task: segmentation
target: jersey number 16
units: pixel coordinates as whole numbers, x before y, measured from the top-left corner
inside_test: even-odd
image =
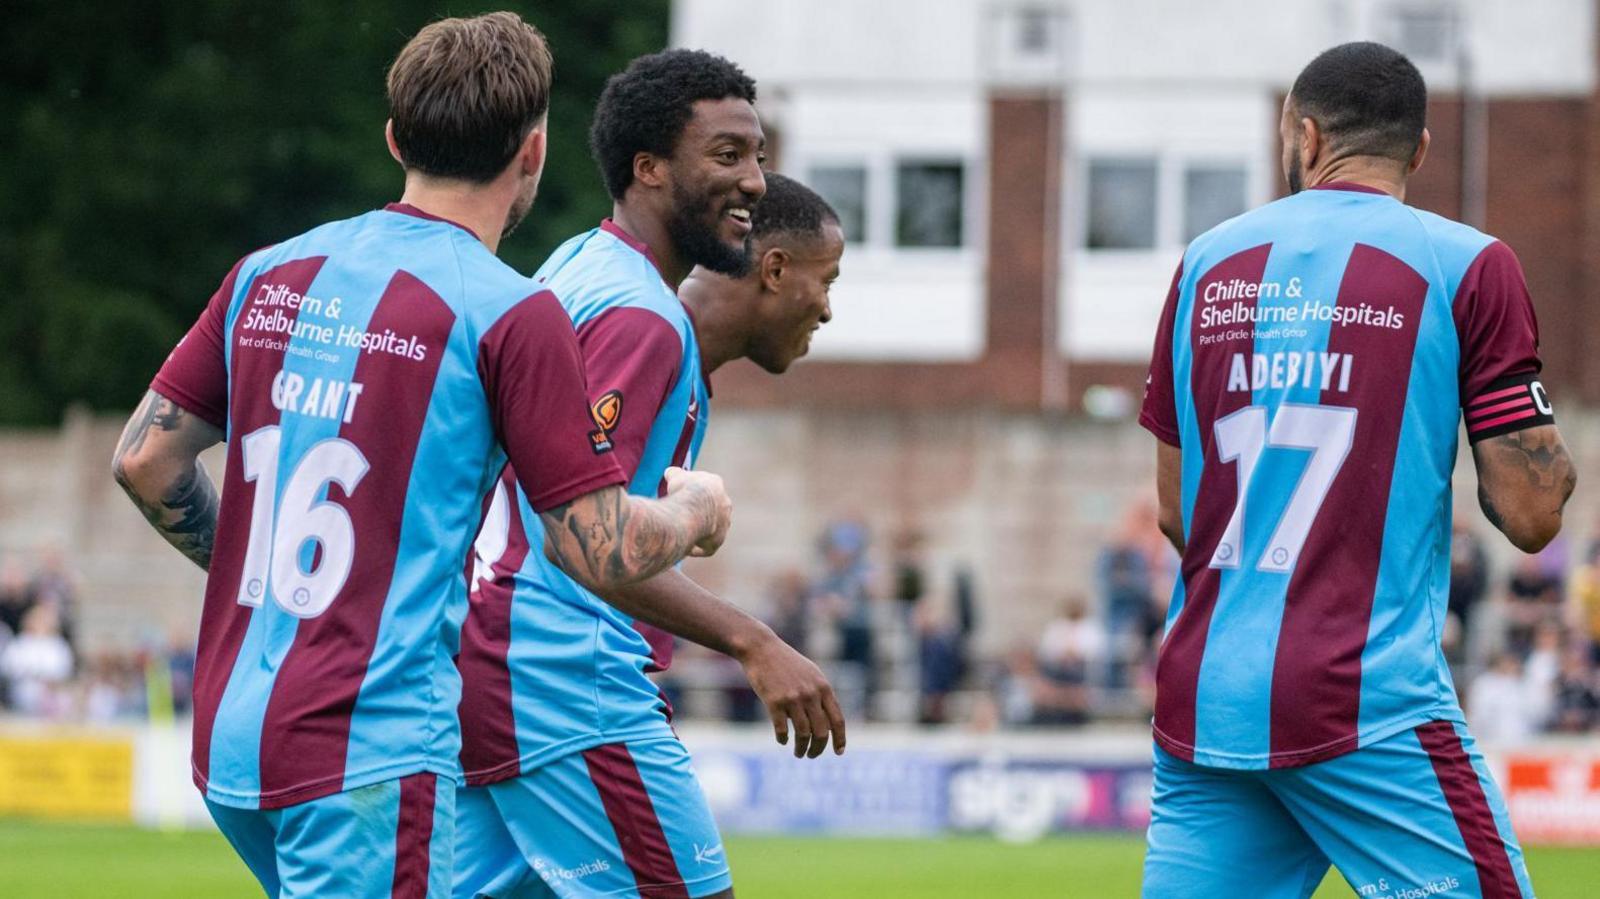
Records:
[[[353,526],[346,509],[323,498],[326,486],[335,482],[350,496],[370,468],[367,460],[356,446],[343,438],[328,438],[311,445],[284,484],[280,503],[278,493],[281,429],[274,425],[258,429],[242,439],[244,480],[256,483],[246,554],[239,587],[238,603],[259,608],[269,587],[275,604],[295,617],[312,618],[324,613],[339,593],[350,574],[356,542]],[[303,567],[300,558],[310,556]]]

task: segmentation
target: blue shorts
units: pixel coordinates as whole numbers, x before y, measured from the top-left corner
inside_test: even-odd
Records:
[[[352,899],[442,899],[447,896],[452,862],[455,782],[429,773],[421,773],[271,810],[240,809],[205,800],[214,821],[271,898],[278,899],[337,896]]]
[[[1149,899],[1227,896],[1294,899],[1310,897],[1332,864],[1362,899],[1530,899],[1535,895],[1500,794],[1464,726],[1437,720],[1324,762],[1299,767],[1252,771],[1227,770],[1193,765],[1157,748],[1143,895]]]
[[[557,759],[515,778],[490,785],[463,789],[458,796],[453,896],[464,898],[529,899],[533,897],[703,897],[731,888],[731,875],[721,840],[684,746],[671,737],[603,745]]]

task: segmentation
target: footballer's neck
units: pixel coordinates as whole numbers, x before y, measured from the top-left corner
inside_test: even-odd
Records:
[[[652,260],[669,286],[676,290],[684,281],[692,267],[682,260],[671,237],[666,210],[656,209],[649,202],[649,197],[639,196],[637,191],[631,188],[626,196],[614,204],[611,218],[614,224],[646,247]]]
[[[1388,194],[1401,202],[1405,201],[1407,173],[1402,165],[1388,158],[1362,155],[1353,155],[1336,158],[1308,173],[1305,186],[1309,188],[1338,183],[1357,185]]]
[[[745,355],[751,327],[745,317],[756,307],[760,287],[759,280],[751,277],[735,279],[697,269],[679,287],[678,296],[690,312],[704,371],[709,374],[721,366]]]
[[[401,203],[409,205],[431,216],[446,220],[467,228],[492,252],[496,253],[517,194],[515,181],[503,177],[487,184],[478,184],[452,179],[433,178],[413,172],[408,172]]]

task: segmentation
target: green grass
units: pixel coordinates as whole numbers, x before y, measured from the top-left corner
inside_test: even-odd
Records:
[[[980,838],[949,838],[933,840],[739,838],[727,842],[742,899],[862,899],[884,897],[975,897],[1112,899],[1137,895],[1143,844],[1135,837],[1085,836],[1015,846]],[[257,897],[261,893],[220,835],[207,832],[158,833],[128,827],[0,821],[0,892],[9,897],[137,897],[141,899]],[[1600,850],[1536,848],[1529,851],[1530,865],[1542,899],[1579,899],[1590,896],[1600,864]],[[1352,892],[1334,877],[1317,893],[1317,899],[1352,896]]]

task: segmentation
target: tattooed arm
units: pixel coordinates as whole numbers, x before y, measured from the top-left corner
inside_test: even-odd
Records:
[[[659,501],[628,495],[620,485],[603,488],[542,513],[546,556],[581,584],[597,592],[611,590],[648,578],[674,565],[686,555],[709,556],[721,545],[729,525],[732,508],[719,476],[673,468],[666,471],[668,494]]]
[[[1486,516],[1495,527],[1503,532],[1517,548],[1529,553],[1537,552],[1552,540],[1561,529],[1563,509],[1575,486],[1576,474],[1569,453],[1556,425],[1546,424],[1481,440],[1472,446],[1479,479],[1479,502]]]
[[[190,413],[154,390],[148,392],[126,426],[113,458],[113,475],[153,527],[171,544],[201,568],[209,570],[218,514],[218,493],[198,458],[200,452],[220,441],[223,435],[218,428]]]

